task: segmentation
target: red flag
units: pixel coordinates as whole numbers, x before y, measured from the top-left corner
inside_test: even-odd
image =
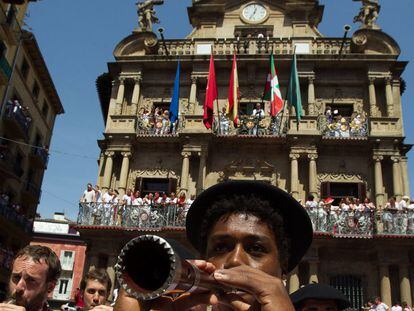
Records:
[[[230,79],[229,88],[228,99],[227,114],[230,114],[232,118],[234,125],[237,126],[238,122],[238,106],[240,94],[239,91],[239,84],[237,66],[236,53],[235,55],[234,53],[232,70]]]
[[[214,109],[214,101],[217,100],[218,96],[217,88],[216,83],[216,76],[215,71],[213,54],[211,54],[210,61],[208,80],[207,84],[206,95],[204,106],[204,111],[203,122],[207,129],[211,128],[213,123]]]

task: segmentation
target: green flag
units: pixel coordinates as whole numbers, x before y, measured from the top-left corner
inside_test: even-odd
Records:
[[[302,107],[301,93],[299,79],[298,75],[297,64],[296,53],[294,52],[292,61],[291,74],[289,83],[288,94],[287,99],[290,104],[291,105],[295,108],[296,114],[297,126],[299,130],[299,124],[303,114]]]

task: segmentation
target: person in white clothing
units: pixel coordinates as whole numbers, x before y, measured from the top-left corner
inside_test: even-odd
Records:
[[[378,311],[390,311],[390,309],[386,304],[382,302],[380,297],[376,297],[375,299],[375,303],[376,307],[375,310]]]
[[[95,192],[93,188],[91,183],[89,183],[87,184],[87,188],[84,192],[81,198],[80,197],[80,202],[83,203],[90,203],[95,202]]]
[[[78,219],[78,223],[81,223],[90,224],[92,211],[93,207],[92,208],[92,203],[95,202],[95,193],[94,191],[91,183],[87,183],[87,188],[84,192],[80,199]]]
[[[124,194],[122,198],[123,204],[129,206],[131,205],[133,200],[132,191],[131,189],[127,189],[126,193]]]
[[[405,302],[402,303],[403,311],[412,311],[412,308],[409,306],[408,306],[407,302],[403,301]]]
[[[142,206],[143,204],[143,199],[141,198],[141,194],[139,190],[136,190],[133,196],[132,205],[137,206]]]
[[[398,301],[397,303],[396,303],[392,306],[391,311],[403,311],[403,310],[400,304],[399,303]]]
[[[306,202],[305,203],[305,208],[308,213],[311,220],[314,231],[316,230],[317,216],[317,212],[318,204],[315,200],[313,195],[309,195]]]

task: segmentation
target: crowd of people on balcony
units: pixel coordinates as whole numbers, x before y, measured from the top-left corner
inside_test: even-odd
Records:
[[[5,112],[7,117],[13,117],[17,119],[19,123],[23,125],[26,131],[29,127],[32,121],[32,119],[29,113],[29,109],[28,107],[23,105],[16,99],[14,100],[8,100],[6,104]]]
[[[226,108],[224,106],[215,121],[215,132],[221,135],[227,135],[231,134],[232,123],[233,127],[237,130],[237,134],[244,135],[278,135],[282,134],[280,130],[281,123],[282,119],[282,113],[280,113],[276,116],[271,118],[270,124],[265,121],[266,116],[265,111],[262,107],[261,103],[256,103],[255,107],[250,115],[241,115],[238,119],[239,122],[235,127],[233,122],[230,120],[229,115]]]
[[[331,137],[342,138],[359,137],[363,137],[367,136],[368,132],[368,127],[366,117],[363,113],[354,112],[350,117],[345,117],[341,115],[337,109],[332,111],[331,107],[327,106],[324,115],[319,116],[319,128],[324,136]]]
[[[305,208],[308,213],[313,225],[314,232],[330,232],[336,234],[368,234],[372,233],[374,221],[375,207],[373,203],[367,198],[361,201],[357,198],[342,198],[339,203],[335,204],[335,200],[332,198],[327,198],[318,202],[313,195],[309,195],[305,204]]]
[[[403,196],[401,201],[397,201],[396,197],[391,197],[388,202],[385,206],[382,213],[383,232],[393,234],[414,234],[414,200],[410,200],[410,196]]]
[[[143,134],[159,135],[163,135],[174,134],[176,133],[177,122],[170,122],[170,114],[168,110],[164,110],[158,107],[152,107],[151,111],[146,108],[142,108],[139,114],[138,131]]]
[[[0,214],[7,219],[18,224],[25,232],[30,232],[32,229],[33,220],[26,217],[24,209],[21,204],[15,203],[10,200],[10,195],[6,193],[0,193]]]
[[[125,194],[121,196],[117,190],[111,189],[103,193],[97,185],[94,187],[89,183],[80,200],[80,207],[78,219],[78,223],[92,225],[116,226],[141,227],[180,226],[185,225],[186,213],[194,200],[194,196],[187,198],[185,193],[181,192],[178,196],[172,191],[168,196],[166,192],[161,192],[148,193],[144,195],[138,190],[127,189]]]

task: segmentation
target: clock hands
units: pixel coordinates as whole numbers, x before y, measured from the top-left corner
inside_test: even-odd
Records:
[[[257,11],[257,6],[254,6],[254,10],[249,19],[252,19],[255,15]]]

